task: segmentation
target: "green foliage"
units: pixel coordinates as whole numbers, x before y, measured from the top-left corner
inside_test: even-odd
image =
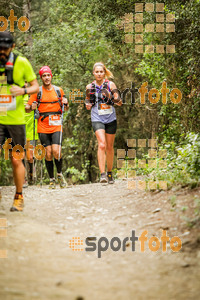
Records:
[[[192,186],[198,185],[199,171],[199,142],[200,114],[200,90],[199,86],[200,76],[200,36],[199,32],[200,24],[199,12],[200,8],[200,1],[169,0],[165,2],[165,13],[176,13],[175,33],[144,33],[144,44],[175,44],[176,54],[137,54],[134,50],[134,44],[125,44],[124,39],[124,30],[118,26],[125,13],[134,13],[135,0],[119,0],[115,1],[107,0],[98,1],[62,0],[41,1],[31,1],[31,29],[27,33],[23,33],[16,29],[14,35],[16,39],[16,52],[27,56],[30,60],[41,84],[38,72],[41,66],[46,64],[51,67],[53,74],[53,83],[62,87],[68,99],[70,90],[77,88],[84,92],[86,85],[93,80],[92,71],[93,64],[97,61],[103,61],[114,74],[117,87],[122,91],[130,86],[131,81],[135,83],[135,87],[139,88],[143,82],[148,81],[148,90],[152,88],[161,89],[163,80],[166,80],[168,89],[179,88],[182,93],[181,103],[177,104],[171,103],[169,93],[167,104],[163,105],[160,99],[159,104],[150,104],[147,95],[145,105],[141,105],[136,95],[136,105],[130,105],[130,94],[127,94],[127,104],[117,109],[118,128],[115,143],[116,149],[124,149],[128,138],[148,139],[157,136],[160,144],[168,148],[168,167],[166,173],[158,169],[140,169],[137,174],[168,181],[170,186],[179,183]],[[99,171],[97,161],[97,142],[91,128],[90,113],[81,105],[70,103],[70,110],[64,115],[63,138],[63,170],[73,183],[80,182],[94,182],[98,177]],[[15,0],[11,1],[0,0],[2,8],[2,15],[9,16],[10,9],[14,8],[15,13],[18,17],[24,14],[24,1]],[[10,163],[1,160],[1,184],[7,184],[12,181]],[[144,24],[155,22],[153,14],[144,13]],[[48,181],[46,169],[43,164],[44,182]],[[147,1],[155,4],[153,0]],[[144,157],[144,153],[140,154]]]
[[[186,136],[186,140],[185,143],[181,148],[177,147],[177,150],[178,154],[176,162],[178,168],[178,166],[182,166],[183,171],[184,171],[190,174],[191,178],[197,179],[200,178],[200,135],[198,134],[190,133]]]
[[[155,172],[156,177],[160,180],[166,180],[171,187],[173,184],[180,184],[183,186],[189,185],[191,188],[195,188],[196,186],[200,184],[200,167],[199,169],[200,163],[200,135],[193,133],[188,133],[182,143],[178,146],[173,142],[164,146],[168,149],[167,162],[167,168],[165,171],[157,169]]]
[[[70,178],[71,175],[71,179],[72,183],[82,183],[86,180],[87,176],[86,168],[85,170],[83,165],[83,169],[81,173],[79,170],[74,167],[69,168],[64,172],[66,173],[64,173],[67,178]]]
[[[200,225],[200,197],[199,199],[197,195],[193,200],[194,201],[193,205],[194,209],[194,217],[191,218],[187,217],[183,217],[187,223],[187,225],[189,228],[198,227],[199,229]]]
[[[10,160],[5,160],[3,154],[4,153],[1,153],[0,162],[0,185],[9,185],[13,183],[13,179],[12,168]]]
[[[176,200],[177,200],[175,195],[173,195],[169,198],[170,202],[170,203],[173,209],[176,205]]]

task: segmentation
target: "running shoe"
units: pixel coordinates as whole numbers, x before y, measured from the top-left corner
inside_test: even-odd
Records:
[[[14,212],[15,211],[23,211],[24,205],[24,199],[22,194],[16,194],[14,200],[12,207],[11,206],[10,211]]]
[[[113,184],[114,183],[114,179],[112,175],[112,172],[107,172],[108,183],[111,184]]]
[[[54,178],[52,179],[51,177],[50,180],[49,189],[55,189],[56,187],[56,182]]]
[[[103,173],[101,173],[100,179],[100,183],[107,183],[108,182],[107,177],[105,172]]]
[[[63,175],[64,174],[59,174],[58,177],[58,183],[60,184],[60,188],[63,188],[67,186],[66,180],[65,179]]]

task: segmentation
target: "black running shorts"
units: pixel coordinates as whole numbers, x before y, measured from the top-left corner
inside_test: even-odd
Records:
[[[61,142],[60,144],[60,136],[61,132],[59,131],[56,132],[48,134],[44,133],[39,133],[39,137],[42,145],[45,147],[49,146],[54,144],[61,145],[62,141]]]
[[[117,121],[115,120],[109,123],[105,124],[101,122],[92,122],[92,126],[94,131],[95,132],[100,129],[106,130],[105,131],[106,133],[111,134],[115,134],[117,129]]]
[[[12,140],[11,144],[12,146],[13,147],[18,144],[22,146],[24,148],[25,143],[26,145],[26,140],[25,125],[6,125],[0,124],[0,145],[3,145],[5,141],[6,138],[11,138]]]

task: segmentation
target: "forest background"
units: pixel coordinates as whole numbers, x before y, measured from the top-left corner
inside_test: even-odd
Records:
[[[9,18],[11,8],[17,17],[26,16],[31,22],[31,28],[26,32],[20,32],[15,21],[14,36],[16,40],[15,53],[26,56],[30,61],[37,75],[39,83],[41,83],[38,73],[41,66],[49,65],[53,73],[53,83],[63,88],[68,99],[72,89],[79,89],[85,93],[85,86],[93,80],[92,71],[93,64],[98,61],[102,61],[114,74],[114,81],[120,91],[130,88],[132,82],[138,90],[144,82],[148,82],[148,90],[156,87],[160,92],[164,79],[169,89],[178,88],[182,93],[182,101],[178,104],[171,103],[169,94],[167,104],[163,104],[161,100],[156,104],[151,104],[146,94],[146,104],[141,104],[137,92],[135,105],[131,105],[130,92],[126,98],[126,104],[116,109],[117,113],[118,127],[115,143],[115,154],[114,171],[117,171],[116,153],[118,149],[127,149],[127,139],[146,139],[157,138],[160,148],[167,149],[167,168],[164,172],[158,168],[154,169],[148,168],[137,170],[137,174],[150,174],[156,178],[167,181],[169,187],[175,184],[193,187],[199,185],[200,171],[200,88],[199,84],[200,78],[200,0],[195,0],[141,1],[140,3],[153,3],[156,9],[156,3],[164,3],[164,14],[171,13],[175,15],[175,33],[144,33],[144,44],[153,45],[175,45],[175,53],[135,53],[135,34],[133,22],[133,43],[126,43],[125,39],[124,24],[126,14],[135,13],[135,4],[140,1],[126,0],[119,0],[115,1],[107,0],[98,1],[60,0],[41,1],[37,0],[0,0],[0,15]],[[70,109],[64,115],[63,156],[63,165],[64,175],[70,183],[82,183],[95,182],[99,175],[97,160],[97,142],[91,128],[90,113],[85,109],[85,105],[70,102]],[[12,172],[10,162],[3,159],[3,153],[1,153],[1,168],[0,181],[2,186],[12,184]],[[143,12],[143,25],[156,22],[156,10],[152,13]],[[141,148],[138,152],[138,158],[145,157],[146,150]],[[47,182],[47,173],[43,167],[43,181]],[[36,162],[39,177],[40,162]]]

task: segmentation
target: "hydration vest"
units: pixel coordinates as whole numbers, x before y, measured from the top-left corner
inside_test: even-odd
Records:
[[[7,76],[7,84],[11,85],[14,84],[19,85],[15,83],[13,79],[13,70],[16,59],[18,56],[18,55],[13,53],[12,51],[9,56],[9,58],[5,65],[6,66],[1,66],[0,64],[0,76],[1,76],[5,73],[6,78]],[[1,69],[4,69],[2,72]]]
[[[55,114],[57,115],[62,114],[62,110],[61,97],[61,93],[59,87],[58,87],[54,85],[52,85],[57,95],[58,99],[59,100],[53,101],[41,101],[42,97],[43,90],[41,85],[39,88],[39,91],[37,95],[38,109],[41,104],[52,104],[59,103],[60,105],[60,109],[58,111],[52,112],[44,112],[40,113],[39,111],[39,116],[42,116],[41,121],[42,121],[47,117],[50,115],[55,115]]]
[[[95,82],[94,80],[91,84],[90,93],[90,101],[92,104],[93,107],[98,101],[98,99],[96,99],[96,87]],[[105,81],[103,83],[101,91],[105,90],[109,91],[109,86],[108,88],[109,80],[105,79]],[[102,100],[107,104],[110,105],[114,105],[114,102],[110,99],[105,96],[104,95]]]

